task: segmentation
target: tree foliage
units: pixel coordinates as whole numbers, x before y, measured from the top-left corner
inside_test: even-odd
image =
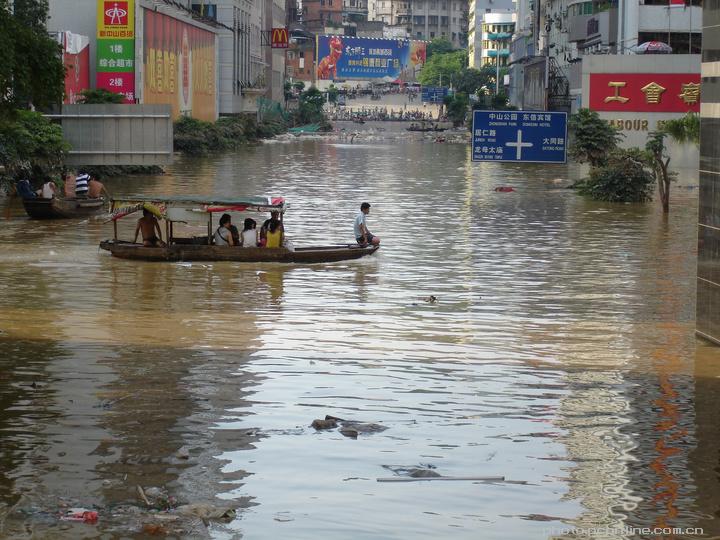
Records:
[[[677,119],[673,119],[665,121],[659,126],[660,130],[668,135],[676,142],[680,144],[688,143],[690,144],[699,145],[700,141],[700,118],[698,114],[694,113],[687,113],[684,117]]]
[[[86,89],[80,92],[81,96],[78,101],[83,104],[122,104],[125,98],[125,96],[121,94],[108,91],[104,89]]]
[[[437,53],[428,59],[419,74],[418,80],[422,85],[431,86],[448,86],[459,82],[463,71],[467,65],[467,52],[463,50],[446,53]]]
[[[17,109],[24,109],[32,105],[37,108],[45,108],[62,101],[65,73],[58,44],[48,36],[45,24],[48,16],[48,0],[0,0],[0,48],[3,52],[3,60],[0,64],[0,116],[12,116]]]
[[[607,160],[610,154],[617,146],[623,135],[606,121],[600,118],[597,112],[586,109],[580,109],[577,113],[571,116],[568,126],[572,136],[572,142],[569,149],[569,153],[572,158],[581,163],[587,162],[593,167],[602,166]]]
[[[612,202],[645,202],[651,200],[655,179],[647,167],[647,157],[642,150],[635,148],[626,150],[616,148],[608,153],[602,166],[593,167],[588,178],[576,185],[580,193],[591,197],[596,200]]]
[[[445,54],[453,51],[453,46],[451,42],[445,38],[440,37],[432,39],[427,45],[426,52],[426,59],[430,59],[433,55],[438,54]]]
[[[46,178],[59,171],[63,164],[69,145],[63,138],[61,126],[53,123],[41,114],[30,111],[18,111],[13,119],[0,119],[0,164],[4,167],[6,179],[13,179],[22,171],[27,173],[34,179]]]
[[[452,121],[454,126],[459,126],[464,124],[467,114],[469,103],[468,95],[464,93],[456,93],[455,95],[446,97],[444,101],[446,108],[448,118]]]

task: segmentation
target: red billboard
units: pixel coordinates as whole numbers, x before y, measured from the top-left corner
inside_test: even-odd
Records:
[[[679,74],[675,73],[625,73],[617,74],[595,73],[590,75],[590,109],[597,111],[630,112],[700,112],[700,73]]]
[[[66,69],[65,76],[65,92],[64,103],[69,104],[77,103],[81,91],[90,88],[90,68],[89,37],[62,31],[59,35],[59,39],[62,49],[62,53],[63,63]]]
[[[147,104],[171,104],[174,118],[184,115],[207,121],[214,121],[217,117],[216,61],[215,34],[166,15],[145,8],[144,13],[144,42],[143,59],[144,67],[143,90],[143,102]]]

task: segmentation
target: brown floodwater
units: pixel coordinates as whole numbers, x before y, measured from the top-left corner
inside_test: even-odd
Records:
[[[671,215],[664,220],[657,205],[615,205],[588,201],[562,186],[581,173],[572,166],[472,164],[465,145],[395,139],[390,131],[349,142],[322,138],[275,142],[210,159],[178,159],[165,176],[107,181],[113,194],[283,195],[291,202],[285,225],[295,245],[351,241],[353,218],[361,201],[371,201],[370,229],[382,238],[382,250],[367,260],[309,266],[223,263],[145,263],[113,259],[96,247],[113,229],[101,219],[31,222],[16,203],[0,201],[0,538],[139,538],[150,531],[190,538],[393,539],[646,538],[628,528],[683,528],[654,538],[694,538],[720,536],[720,378],[720,350],[694,337],[697,189],[692,175],[673,188]],[[137,497],[136,486],[164,488],[177,502],[236,507],[236,518],[223,521],[172,520],[175,513],[146,513]],[[309,424],[327,415],[385,425],[386,430],[349,439],[336,430],[316,432]],[[454,481],[377,482],[414,467],[429,468],[446,477],[504,476],[504,482]],[[98,510],[97,524],[61,522],[58,515],[70,506]],[[132,236],[134,218],[120,226],[123,237]],[[498,185],[514,185],[512,194],[492,191]]]

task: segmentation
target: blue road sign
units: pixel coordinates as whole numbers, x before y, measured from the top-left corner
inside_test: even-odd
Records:
[[[443,103],[444,98],[448,95],[449,91],[448,87],[432,87],[423,86],[421,89],[421,102],[439,103]]]
[[[523,111],[485,111],[475,110],[473,116],[472,147],[472,161],[566,163],[567,132],[567,114],[563,112]]]

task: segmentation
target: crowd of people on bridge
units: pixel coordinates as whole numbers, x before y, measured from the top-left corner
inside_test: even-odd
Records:
[[[354,110],[342,108],[337,108],[330,112],[330,116],[333,121],[352,121],[356,120],[373,121],[410,121],[437,120],[430,111],[416,110],[394,109],[386,107],[362,107]]]

